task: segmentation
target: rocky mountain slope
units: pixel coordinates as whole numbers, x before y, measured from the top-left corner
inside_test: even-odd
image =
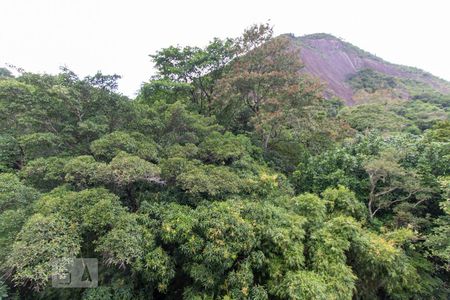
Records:
[[[300,37],[290,36],[294,47],[300,47],[300,54],[304,67],[303,71],[319,78],[326,86],[325,97],[337,96],[345,100],[348,105],[373,101],[387,98],[392,99],[408,99],[419,93],[437,93],[450,94],[450,83],[422,70],[390,63],[347,42],[328,34],[313,34]]]

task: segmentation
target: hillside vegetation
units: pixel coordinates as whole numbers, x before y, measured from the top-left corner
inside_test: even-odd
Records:
[[[289,36],[272,37],[272,28],[266,24],[249,27],[239,38],[211,41],[206,47],[174,46],[162,49],[152,55],[157,75],[143,85],[136,99],[129,99],[117,92],[117,75],[96,74],[82,79],[64,67],[58,75],[22,73],[14,77],[6,68],[0,71],[0,272],[0,298],[23,299],[320,299],[448,299],[450,267],[450,124],[448,120],[449,97],[441,93],[417,93],[409,99],[367,100],[367,104],[348,107],[339,98],[325,99],[321,81],[300,71],[304,66]],[[96,288],[52,288],[52,276],[64,274],[62,262],[75,258],[98,258],[99,282]],[[414,88],[416,83],[365,70],[348,79],[350,84],[370,96],[402,85]]]
[[[410,99],[419,94],[432,92],[438,94],[450,94],[450,83],[420,69],[390,63],[345,41],[328,34],[313,34],[299,37],[289,35],[292,47],[300,51],[299,57],[304,64],[303,73],[312,74],[322,81],[325,87],[325,96],[329,98],[335,96],[342,98],[349,105],[359,104],[365,101],[367,94],[361,95],[361,92],[375,92],[374,88],[380,89],[386,94],[404,99]],[[371,85],[367,86],[359,85],[368,80]],[[384,81],[382,86],[380,81]]]

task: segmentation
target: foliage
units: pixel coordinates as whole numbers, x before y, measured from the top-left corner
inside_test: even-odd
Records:
[[[442,211],[444,211],[444,215],[435,220],[435,224],[436,226],[433,230],[432,234],[427,238],[426,245],[430,248],[432,256],[438,257],[441,261],[442,267],[448,272],[450,269],[450,198],[449,200],[450,192],[450,179],[448,175],[447,177],[443,177],[440,181],[445,197],[440,204]]]
[[[353,107],[347,107],[340,112],[340,117],[347,121],[352,127],[360,131],[370,130],[374,130],[392,132],[405,130],[412,125],[409,120],[389,110],[386,106],[379,104],[368,104],[364,105],[360,105]]]
[[[51,156],[53,157],[42,158],[42,157],[28,162],[20,171],[19,175],[26,183],[34,187],[44,191],[49,191],[54,188],[62,184],[64,180],[65,171],[64,170],[68,158]]]
[[[0,135],[0,170],[3,171],[20,167],[21,163],[21,159],[22,153],[18,142],[13,136],[9,135]]]
[[[12,277],[15,282],[20,282],[24,284],[29,284],[32,288],[37,290],[41,289],[47,284],[49,275],[53,273],[55,260],[61,259],[61,260],[76,256],[80,250],[80,239],[77,227],[54,216],[44,216],[40,214],[35,214],[26,222],[13,245],[12,251],[7,262],[7,267],[17,270]]]
[[[28,187],[21,183],[18,177],[12,174],[6,173],[0,173],[0,263],[3,264],[6,258],[10,253],[12,244],[21,227],[26,220],[30,213],[30,207],[35,200],[40,196],[33,188]]]
[[[212,41],[203,49],[196,47],[176,47],[172,46],[161,50],[152,56],[156,68],[159,72],[158,76],[158,80],[150,85],[144,87],[144,92],[151,88],[152,91],[143,95],[149,101],[156,96],[154,92],[166,98],[167,93],[171,95],[170,99],[177,99],[180,92],[185,94],[189,93],[193,105],[199,112],[207,114],[210,113],[212,97],[215,87],[215,82],[220,78],[225,66],[236,54],[235,44],[232,39],[221,40],[216,38]]]
[[[90,146],[91,151],[97,158],[109,161],[121,151],[124,151],[150,161],[157,161],[157,146],[153,140],[147,138],[140,133],[130,133],[115,131],[115,132],[102,136],[101,138],[92,142]]]
[[[152,55],[157,73],[132,100],[116,92],[119,76],[98,74],[81,78],[66,68],[56,75],[44,75],[22,72],[16,77],[0,69],[0,296],[16,299],[259,299],[448,299],[449,272],[449,174],[450,170],[448,96],[423,90],[423,86],[364,70],[350,80],[372,99],[407,88],[413,100],[345,106],[339,99],[323,100],[321,86],[303,73],[292,35],[274,37],[270,24],[250,26],[239,38],[215,39],[204,47],[174,46],[164,48]],[[51,276],[64,273],[64,264],[78,257],[99,259],[99,287],[95,289],[51,289]]]
[[[390,77],[375,71],[371,69],[363,69],[358,71],[355,75],[349,78],[349,82],[354,89],[363,89],[367,91],[372,93],[379,89],[391,88],[395,88],[397,85],[396,81],[394,77]]]

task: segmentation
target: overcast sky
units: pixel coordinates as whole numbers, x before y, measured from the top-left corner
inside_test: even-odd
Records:
[[[119,88],[125,95],[134,96],[143,81],[147,81],[153,73],[152,64],[148,55],[163,47],[179,44],[203,46],[214,37],[236,37],[250,24],[271,21],[276,34],[289,33],[300,35],[321,32],[330,33],[391,62],[418,67],[450,81],[450,0],[378,0],[374,1],[354,0],[298,0],[294,1],[280,0],[228,0],[224,1],[204,0],[156,0],[0,0],[0,67],[9,63],[33,72],[57,73],[59,66],[65,65],[82,76],[95,73],[98,69],[107,74],[117,73],[122,76]]]

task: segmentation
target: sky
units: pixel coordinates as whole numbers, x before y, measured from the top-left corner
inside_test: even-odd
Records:
[[[271,0],[232,0],[222,1],[208,0],[33,0],[0,0],[0,67],[11,64],[31,72],[57,73],[60,66],[66,66],[81,76],[90,75],[100,71],[106,74],[118,74],[123,77],[119,82],[119,89],[123,94],[134,97],[142,84],[154,74],[153,65],[149,56],[159,49],[173,45],[203,46],[215,37],[237,37],[250,25],[269,21],[274,27],[275,34],[292,33],[298,36],[321,32],[329,33],[341,38],[390,62],[417,67],[450,81],[450,1],[444,0],[313,0],[305,1]]]

